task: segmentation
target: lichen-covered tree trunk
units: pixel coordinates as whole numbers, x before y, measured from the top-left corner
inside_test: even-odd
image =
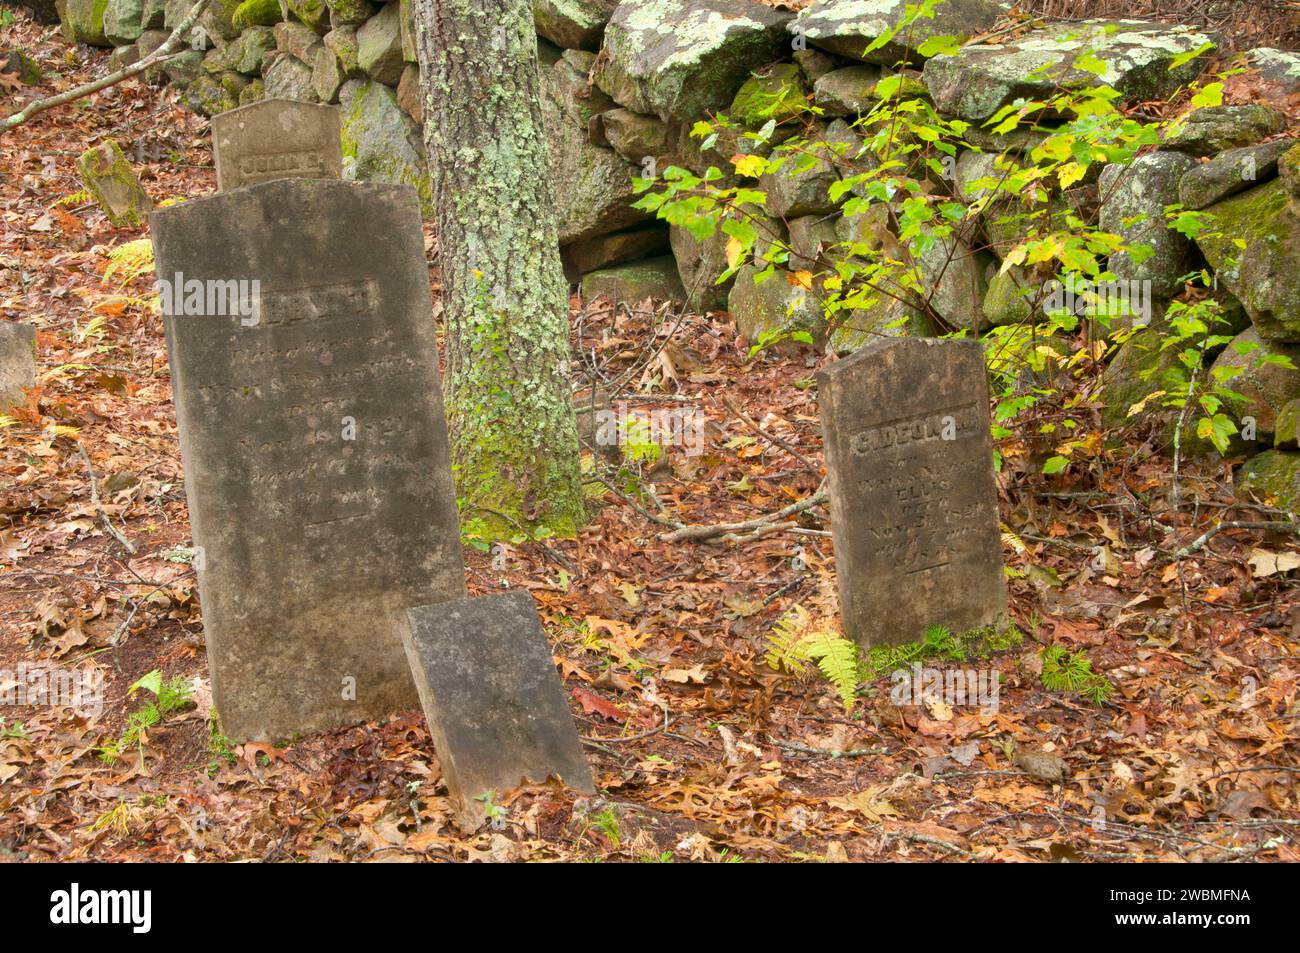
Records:
[[[447,372],[444,387],[464,530],[471,535],[510,536],[523,528],[533,535],[573,536],[584,520],[577,432],[568,379],[568,294],[560,260],[538,75],[532,9],[530,0],[415,0],[413,8],[424,93],[424,131],[434,192],[446,327]]]

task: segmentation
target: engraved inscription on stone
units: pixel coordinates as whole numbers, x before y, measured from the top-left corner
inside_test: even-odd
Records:
[[[272,98],[219,114],[212,119],[213,148],[219,192],[272,180],[287,178],[342,178],[340,118],[338,107]]]
[[[845,634],[864,646],[920,640],[930,625],[944,625],[956,633],[1005,620],[1006,602],[987,410],[987,379],[980,345],[971,342],[900,338],[868,346],[817,376],[826,450],[839,593]]]
[[[418,203],[409,187],[296,178],[266,183],[156,211],[152,228],[159,274],[183,273],[187,281],[258,281],[258,321],[250,324],[233,315],[164,314],[194,542],[205,558],[199,577],[215,699],[225,732],[238,739],[276,739],[411,708],[418,702],[402,645],[406,609],[464,595],[464,578]]]

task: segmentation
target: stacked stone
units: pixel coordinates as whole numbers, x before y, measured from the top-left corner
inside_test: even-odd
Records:
[[[589,296],[683,298],[696,310],[729,310],[743,336],[752,341],[780,328],[805,330],[833,351],[850,352],[872,334],[930,334],[932,316],[977,335],[991,326],[1046,321],[1024,293],[1028,277],[1018,266],[1001,271],[1001,258],[1026,237],[1013,200],[999,199],[982,231],[939,243],[917,262],[927,300],[883,296],[831,335],[814,297],[786,281],[753,282],[753,264],[726,283],[726,238],[699,240],[636,209],[633,180],[677,165],[700,175],[715,166],[729,183],[751,185],[767,193],[760,234],[789,244],[794,267],[811,271],[826,245],[861,241],[907,261],[881,204],[868,214],[846,215],[827,190],[839,179],[863,170],[855,121],[872,108],[880,80],[896,75],[904,97],[928,96],[940,113],[969,122],[971,144],[932,188],[970,202],[984,179],[1040,144],[1051,130],[994,135],[981,124],[1014,100],[1044,100],[1060,88],[1110,84],[1128,101],[1161,99],[1196,77],[1200,62],[1175,62],[1218,38],[1188,27],[1133,21],[1040,24],[998,44],[973,43],[927,59],[923,45],[932,36],[978,37],[1006,13],[997,0],[950,0],[876,49],[867,49],[902,18],[908,0],[815,0],[797,15],[751,0],[534,0],[538,55],[563,258],[569,275]],[[1251,418],[1255,442],[1239,440],[1241,451],[1276,443],[1246,474],[1258,485],[1283,486],[1300,505],[1300,373],[1256,359],[1260,353],[1300,358],[1300,151],[1282,135],[1286,118],[1263,105],[1198,109],[1168,140],[1127,166],[1100,169],[1047,199],[1042,211],[1054,217],[1099,211],[1102,227],[1153,249],[1141,262],[1119,254],[1109,264],[1118,279],[1150,283],[1152,321],[1117,349],[1106,374],[1107,418],[1121,421],[1175,355],[1159,348],[1165,304],[1183,289],[1180,277],[1205,262],[1217,272],[1217,293],[1237,340],[1217,356],[1217,366],[1248,365],[1232,386],[1246,397],[1233,416]],[[409,0],[215,0],[200,23],[212,48],[190,50],[162,67],[195,110],[210,115],[266,96],[342,105],[345,177],[413,184],[430,200],[421,135],[422,103]],[[69,39],[118,47],[114,57],[125,63],[153,51],[188,10],[193,0],[57,0]],[[798,134],[815,143],[813,161],[788,161],[759,181],[742,179],[731,159]],[[1300,54],[1260,48],[1244,55],[1261,89],[1284,98],[1300,92]],[[1191,240],[1164,227],[1164,208],[1175,203],[1216,214],[1220,225]],[[708,149],[689,133],[698,121],[724,112],[730,120]],[[1087,50],[1107,65],[1103,76],[1074,63]],[[747,134],[775,125],[763,144]]]

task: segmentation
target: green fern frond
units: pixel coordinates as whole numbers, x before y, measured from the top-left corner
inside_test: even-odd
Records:
[[[821,672],[834,686],[846,711],[851,710],[856,699],[856,692],[860,677],[860,665],[857,645],[835,633],[822,631],[806,636],[803,643],[810,657],[815,659]]]
[[[801,642],[811,626],[811,617],[803,606],[796,603],[775,623],[769,635],[765,658],[768,665],[775,670],[801,676],[805,671],[810,658]]]
[[[51,208],[59,206],[72,206],[84,204],[93,201],[93,196],[88,190],[79,190],[61,198],[52,203]]]
[[[146,238],[127,242],[108,251],[109,264],[105,270],[102,282],[107,285],[115,282],[120,287],[143,275],[155,270],[152,241]]]

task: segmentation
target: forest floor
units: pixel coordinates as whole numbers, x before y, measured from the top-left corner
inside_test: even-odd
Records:
[[[548,785],[513,792],[500,822],[471,835],[458,833],[420,710],[287,744],[230,746],[212,731],[203,630],[193,572],[175,551],[191,544],[161,320],[147,305],[152,276],[105,281],[109,251],[148,232],[113,229],[79,189],[77,154],[107,137],[123,144],[155,201],[215,191],[206,121],[176,107],[171,93],[134,82],[38,117],[4,141],[0,180],[0,314],[37,324],[42,386],[0,432],[0,685],[23,665],[95,666],[105,678],[105,708],[97,718],[58,707],[0,707],[0,858],[14,860],[912,860],[1300,860],[1300,748],[1297,744],[1300,613],[1291,536],[1229,529],[1175,558],[1221,520],[1276,520],[1265,508],[1234,501],[1231,460],[1191,465],[1180,474],[1181,506],[1170,504],[1171,462],[1140,434],[1098,445],[1089,465],[1045,477],[1030,445],[1007,441],[998,482],[1013,614],[1026,635],[1022,645],[965,664],[1002,675],[997,709],[893,704],[887,676],[865,685],[849,710],[825,679],[774,672],[764,660],[773,625],[797,603],[814,619],[833,619],[833,562],[825,510],[802,512],[795,528],[743,543],[663,541],[666,521],[699,524],[755,519],[808,496],[821,484],[822,457],[812,374],[826,359],[810,351],[751,357],[723,316],[681,315],[667,308],[575,308],[575,365],[625,386],[636,401],[667,393],[710,420],[703,454],[674,447],[642,477],[639,504],[597,486],[591,523],[576,541],[465,548],[472,593],[524,586],[536,597],[601,791],[590,799]],[[150,672],[190,679],[189,699],[115,758],[101,755],[153,695],[127,689]],[[1042,685],[1042,649],[1049,644],[1084,654],[1115,689],[1101,705]],[[15,41],[62,76],[41,89],[45,94],[104,71],[105,54],[70,50],[19,18]]]

